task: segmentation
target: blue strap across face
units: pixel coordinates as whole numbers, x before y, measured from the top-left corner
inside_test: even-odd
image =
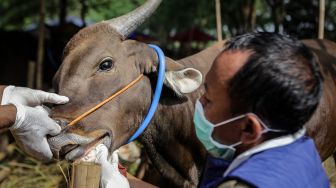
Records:
[[[149,47],[153,48],[157,54],[159,60],[158,73],[158,77],[156,86],[152,102],[151,103],[149,110],[146,116],[141,124],[134,134],[133,134],[127,142],[128,143],[129,143],[136,139],[139,135],[143,133],[143,131],[147,128],[151,121],[153,117],[159,102],[163,86],[165,71],[165,57],[163,52],[158,46],[151,44],[149,44]]]

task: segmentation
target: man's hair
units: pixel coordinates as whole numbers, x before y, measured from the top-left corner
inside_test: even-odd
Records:
[[[285,130],[289,132],[294,132],[300,129],[311,117],[318,105],[322,92],[323,79],[315,55],[303,43],[287,35],[263,32],[256,32],[246,34],[231,38],[226,44],[226,48],[223,52],[230,50],[251,51],[252,53],[244,65],[230,81],[229,86],[229,92],[231,100],[231,105],[232,113],[237,114],[252,112],[258,115],[270,128]]]

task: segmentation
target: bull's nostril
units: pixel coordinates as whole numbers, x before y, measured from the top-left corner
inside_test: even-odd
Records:
[[[53,120],[58,124],[60,125],[61,123],[61,121],[57,119]]]
[[[63,128],[67,126],[66,125],[68,124],[68,121],[60,118],[54,118],[54,121],[58,124]]]

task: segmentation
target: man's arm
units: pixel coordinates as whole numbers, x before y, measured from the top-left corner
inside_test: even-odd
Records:
[[[130,188],[158,188],[158,187],[143,181],[140,179],[139,179],[128,173],[127,174],[127,178],[129,182],[130,186]]]
[[[0,101],[2,101],[2,98],[4,90],[6,87],[5,85],[0,85]]]
[[[13,105],[4,105],[0,106],[0,130],[6,129],[10,127],[10,126],[14,124],[16,117],[16,107]]]
[[[8,128],[12,125],[14,124],[16,116],[16,108],[14,105],[10,104],[11,105],[1,105],[0,108],[0,131],[1,131]],[[2,101],[2,98],[4,90],[7,87],[4,85],[0,85],[0,101]]]
[[[0,85],[0,97],[1,101],[0,110],[0,129],[8,128],[12,134],[16,141],[16,142],[21,149],[34,158],[42,160],[48,160],[52,158],[52,153],[49,145],[47,141],[47,135],[53,136],[59,134],[61,128],[54,120],[49,117],[49,112],[45,107],[41,106],[45,103],[64,104],[70,100],[67,97],[58,95],[53,93],[50,93],[39,90],[34,90],[29,88],[10,86],[4,86]]]

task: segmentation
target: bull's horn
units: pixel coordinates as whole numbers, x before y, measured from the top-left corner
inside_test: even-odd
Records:
[[[141,6],[131,12],[127,14],[107,21],[111,27],[112,27],[122,35],[126,38],[130,33],[131,33],[149,17],[157,8],[161,2],[163,0],[146,0],[148,1]]]

